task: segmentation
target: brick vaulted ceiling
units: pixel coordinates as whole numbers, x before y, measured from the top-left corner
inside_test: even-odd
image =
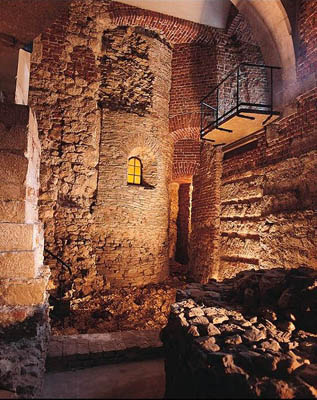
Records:
[[[126,4],[172,16],[198,23],[218,28],[225,28],[231,2],[230,0],[120,0],[120,2]]]

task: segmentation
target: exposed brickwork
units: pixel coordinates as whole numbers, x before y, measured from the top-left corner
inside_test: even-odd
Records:
[[[200,113],[189,113],[187,114],[179,114],[169,119],[169,127],[170,133],[174,141],[185,139],[194,139],[198,140],[200,136]]]
[[[170,132],[175,142],[173,176],[188,175],[195,172],[192,160],[196,157],[197,151],[193,145],[190,152],[186,150],[186,156],[181,162],[180,157],[181,152],[180,147],[183,140],[199,139],[200,123],[200,100],[229,72],[242,61],[263,63],[261,53],[258,47],[248,42],[244,42],[231,39],[228,34],[224,34],[221,30],[217,30],[217,43],[212,46],[199,43],[178,44],[174,46],[172,68],[172,82],[170,108]],[[265,74],[258,75],[253,73],[252,78],[248,85],[241,85],[240,92],[242,101],[253,101],[262,96],[264,85],[259,85],[263,80],[266,84]],[[221,94],[221,98],[227,100],[226,104],[221,104],[222,108],[229,107],[227,99],[236,99],[233,95],[234,84]],[[249,32],[246,21],[240,17],[238,26],[234,27],[237,33],[240,29]],[[215,105],[215,97],[208,99],[210,104]],[[254,90],[255,84],[258,90]]]
[[[207,282],[210,277],[217,276],[219,265],[219,229],[220,221],[219,217],[220,195],[220,190],[222,167],[222,152],[217,148],[212,151],[212,146],[208,143],[204,143],[201,150],[201,163],[198,171],[193,180],[192,207],[192,212],[191,223],[192,227],[190,249],[190,260],[192,273],[196,281]]]
[[[126,111],[125,95],[123,91],[116,102],[120,107],[116,113],[103,108],[98,186],[97,189],[97,205],[95,211],[96,230],[94,239],[97,258],[96,262],[99,272],[105,275],[107,279],[119,286],[138,285],[161,281],[167,276],[168,258],[168,241],[167,237],[168,217],[168,196],[167,185],[171,172],[172,142],[168,130],[168,109],[171,69],[171,49],[161,41],[135,32],[135,28],[129,28],[122,40],[130,44],[125,46],[128,53],[147,51],[147,55],[143,57],[134,57],[135,68],[126,72],[131,74],[135,83],[131,85],[132,91],[138,86],[137,95],[149,99],[151,106],[145,113]],[[143,181],[141,186],[127,185],[127,163],[130,156],[135,156],[141,159],[143,166]],[[113,30],[111,55],[116,50],[117,35],[122,35],[121,31]],[[150,71],[150,90],[147,82],[144,87],[144,67]],[[140,68],[141,73],[137,77],[135,69]],[[140,48],[134,44],[138,41]],[[106,56],[109,52],[105,48]],[[129,75],[125,81],[129,81]]]
[[[105,277],[106,281],[122,285],[141,284],[160,281],[167,275],[167,250],[168,198],[166,186],[171,172],[172,142],[168,132],[168,106],[170,85],[171,49],[167,42],[143,28],[117,27],[110,26],[106,1],[91,5],[73,1],[68,18],[59,21],[42,36],[50,38],[45,44],[51,51],[42,52],[40,59],[33,59],[32,90],[31,95],[39,115],[43,147],[42,170],[41,217],[46,223],[46,244],[73,267],[76,278],[74,288],[78,295],[87,295],[97,289]],[[141,187],[127,186],[127,160],[131,155],[139,156],[143,164],[143,181]],[[52,52],[64,40],[59,51],[60,65],[50,64]],[[149,238],[152,234],[156,241],[161,236],[161,244],[152,249]],[[131,228],[120,229],[123,214]],[[139,252],[146,242],[148,247],[141,262]],[[54,281],[60,269],[51,262]],[[50,94],[39,90],[45,86],[52,88]],[[143,226],[143,236],[135,225],[136,221]],[[55,111],[53,117],[48,115],[53,105]],[[122,208],[117,208],[121,198]],[[97,16],[103,15],[103,23]],[[141,205],[135,206],[136,199]],[[44,44],[39,41],[38,48]]]
[[[236,41],[246,42],[254,45],[258,45],[256,41],[249,25],[247,21],[232,3],[231,7],[226,28],[226,33],[231,37],[233,36]]]
[[[112,1],[109,6],[109,9],[112,23],[117,25],[142,26],[161,33],[169,42],[173,44],[197,42],[202,43],[213,43],[217,40],[216,29],[203,25],[155,12],[146,10],[128,5],[122,4],[118,2]]]
[[[196,113],[200,112],[200,99],[217,83],[217,76],[214,72],[216,68],[216,50],[215,46],[199,44],[180,44],[174,46],[172,66],[172,82],[170,106],[170,118],[180,114]]]
[[[67,66],[65,73],[66,76],[73,78],[75,74],[77,78],[85,80],[87,82],[92,82],[96,80],[98,75],[97,69],[95,63],[95,56],[92,50],[84,46],[75,46],[72,51],[70,55],[70,61]]]
[[[109,213],[104,214],[100,208],[106,207],[104,193],[108,195],[109,175],[116,181],[110,190],[119,190],[118,181],[124,185],[127,157],[134,151],[144,155],[145,168],[144,183],[150,187],[158,187],[160,180],[167,181],[170,165],[171,139],[197,139],[199,126],[199,101],[208,87],[216,83],[215,64],[216,52],[207,36],[195,36],[197,32],[209,32],[210,38],[221,40],[221,47],[228,39],[220,31],[184,21],[114,3],[108,8],[110,2],[104,1],[94,5],[73,1],[69,14],[63,15],[36,43],[32,66],[31,99],[38,112],[43,149],[41,182],[40,213],[46,227],[45,234],[46,244],[57,254],[76,269],[75,290],[86,295],[96,290],[103,281],[102,277],[109,266],[107,279],[111,280],[118,273],[117,282],[122,281],[123,271],[119,273],[115,266],[119,260],[111,252],[111,262],[106,251],[122,245],[122,237],[113,238],[112,233],[99,235],[105,228],[105,220],[109,222],[108,228],[112,231]],[[198,142],[185,141],[175,147],[176,162],[173,176],[193,175],[198,162]],[[160,147],[164,150],[162,157],[158,152],[156,134],[150,134],[146,140],[139,131],[137,136],[131,135],[131,128],[138,132],[138,118],[157,112],[154,103],[154,86],[157,91],[157,99],[160,103]],[[169,99],[168,75],[170,47],[164,37],[172,43],[193,42],[185,45],[176,45],[173,58],[174,75],[169,115],[175,114],[170,123],[170,137],[164,135],[164,117]],[[117,163],[109,163],[107,154],[115,152],[116,145],[124,154],[119,170]],[[182,39],[172,39],[167,32],[170,28],[166,21],[179,25],[179,32],[183,32]],[[115,132],[122,136],[107,136],[110,125],[116,126]],[[177,155],[186,142],[185,156],[181,162]],[[122,121],[129,129],[125,140],[120,118],[123,111]],[[54,280],[59,269],[51,259]],[[157,162],[163,160],[165,179],[160,174],[161,168]],[[153,51],[154,46],[163,57],[159,60]],[[146,122],[148,132],[153,132],[154,126]],[[155,191],[143,191],[144,196],[152,196]],[[137,272],[130,272],[132,281],[136,279]],[[190,39],[187,30],[189,26],[193,28]],[[155,280],[153,272],[148,271],[146,281],[151,274]],[[161,67],[154,77],[156,65]],[[109,170],[116,167],[117,175]],[[131,28],[126,25],[143,25]],[[159,35],[147,28],[164,34]],[[156,23],[166,28],[155,27]],[[123,25],[117,28],[113,23]],[[144,130],[144,120],[140,126]],[[99,209],[95,209],[96,199]],[[98,271],[94,268],[97,261]],[[179,98],[184,103],[178,104]],[[95,230],[96,221],[99,227]],[[103,108],[102,114],[98,106]]]
[[[316,268],[316,255],[313,243],[314,229],[316,218],[316,196],[315,192],[317,135],[317,112],[316,105],[317,93],[316,89],[298,97],[296,112],[271,125],[265,133],[260,134],[257,144],[254,148],[227,158],[224,162],[223,178],[221,193],[222,198],[221,225],[222,238],[221,253],[221,269],[218,277],[225,278],[230,277],[242,270],[253,268],[271,268],[278,267],[294,268],[303,265]]]
[[[116,282],[146,282],[162,268],[164,255],[155,271],[146,271],[146,254],[166,254],[167,242],[165,238],[167,214],[167,192],[162,185],[168,183],[171,170],[172,142],[174,140],[174,179],[193,174],[198,164],[198,141],[200,121],[199,101],[213,85],[219,81],[240,62],[264,63],[261,53],[250,35],[250,29],[240,14],[234,15],[227,33],[159,14],[116,3],[101,2],[94,6],[74,2],[69,15],[65,16],[43,35],[36,54],[41,55],[34,61],[33,96],[37,95],[44,152],[42,167],[41,217],[46,221],[46,238],[62,256],[78,266],[76,288],[86,294],[92,293],[103,282],[101,274]],[[312,91],[298,99],[298,110],[258,136],[257,145],[225,159],[222,188],[242,185],[241,194],[245,193],[244,199],[225,197],[222,201],[223,215],[222,256],[229,269],[231,261],[241,262],[241,267],[259,266],[262,255],[261,241],[258,234],[244,236],[228,225],[242,221],[235,214],[231,222],[230,210],[238,209],[243,213],[257,213],[262,206],[267,188],[264,183],[257,183],[257,177],[272,173],[270,169],[288,159],[315,150],[316,93]],[[206,280],[211,272],[217,275],[218,222],[204,227],[202,221],[218,214],[220,204],[219,161],[215,173],[205,146],[201,159],[193,201],[194,231],[197,241],[192,250],[196,260],[194,270],[199,279]],[[147,248],[137,270],[129,273],[123,268],[121,255],[130,253],[130,244],[133,239],[134,222],[144,204],[153,208],[149,215],[156,218],[158,208],[162,211],[157,220],[163,245],[157,252]],[[126,186],[126,161],[130,155],[139,155],[144,161],[144,182],[150,190]],[[247,93],[250,97],[263,93],[262,76],[254,75],[251,91],[248,85],[242,93]],[[123,214],[130,229],[116,238],[114,234],[119,219]],[[217,250],[198,255],[199,230],[204,228],[205,248]],[[168,102],[171,48],[174,44],[172,67],[172,83],[170,108]],[[115,204],[121,201],[116,193],[120,190],[120,199],[126,190],[124,209],[109,207],[108,199]],[[313,7],[309,12],[302,5],[302,25],[314,15]],[[261,188],[260,202],[249,193],[249,185]],[[162,201],[162,206],[151,206],[150,200],[155,192]],[[147,238],[147,234],[135,245],[138,252]],[[306,29],[300,29],[302,37],[307,37]],[[133,74],[126,73],[131,62]],[[72,118],[63,112],[72,109]],[[97,15],[102,16],[103,23],[97,22]],[[200,184],[206,187],[205,199]],[[199,257],[205,258],[198,269]],[[132,251],[130,261],[138,257]],[[146,222],[146,216],[141,213],[141,221]],[[168,113],[170,118],[168,136],[167,117]],[[212,190],[211,180],[218,182]],[[51,85],[51,94],[44,90]],[[162,58],[155,57],[153,48]],[[136,196],[139,202],[134,209]],[[210,198],[215,200],[210,208]],[[309,47],[309,55],[315,52]],[[279,173],[271,179],[279,179]],[[207,174],[205,186],[203,174]]]
[[[298,77],[300,81],[311,76],[314,80],[316,86],[317,56],[317,33],[316,29],[317,9],[317,3],[313,0],[301,0],[299,8],[298,25],[299,47],[298,51],[297,68]]]
[[[200,160],[200,142],[197,140],[188,139],[184,139],[176,142],[174,146],[173,178],[176,179],[182,176],[193,176],[199,164]]]

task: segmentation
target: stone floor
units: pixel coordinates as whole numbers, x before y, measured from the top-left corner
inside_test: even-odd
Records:
[[[43,399],[78,399],[82,398],[91,399],[158,399],[163,398],[165,389],[164,359],[162,359],[131,362],[101,366],[73,371],[55,372],[50,372],[45,375]]]

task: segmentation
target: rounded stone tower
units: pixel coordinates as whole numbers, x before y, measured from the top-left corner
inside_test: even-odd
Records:
[[[168,276],[168,185],[170,177],[173,147],[168,128],[169,96],[171,81],[171,71],[172,51],[170,45],[160,36],[154,32],[140,27],[120,26],[104,31],[102,55],[100,59],[101,79],[100,93],[101,121],[100,156],[96,206],[94,208],[95,237],[94,238],[97,270],[113,286],[141,285],[160,282]]]

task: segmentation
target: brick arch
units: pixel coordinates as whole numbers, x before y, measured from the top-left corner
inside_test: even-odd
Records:
[[[151,157],[157,157],[159,156],[161,152],[160,148],[159,143],[153,140],[149,137],[144,136],[142,133],[134,133],[134,134],[130,136],[130,138],[122,143],[121,148],[122,151],[126,158],[133,156],[135,149],[146,149],[146,150]]]
[[[174,143],[175,143],[180,140],[185,139],[192,139],[196,141],[199,141],[200,137],[200,128],[198,127],[189,127],[187,128],[182,128],[171,132],[171,135],[173,139]]]
[[[111,1],[108,8],[112,24],[118,25],[139,26],[156,31],[164,35],[168,42],[172,44],[189,43],[215,43],[219,40],[218,37],[217,29],[178,18],[160,13],[143,9],[136,7],[120,3],[115,1]],[[177,24],[178,28],[174,29]]]
[[[190,139],[199,140],[200,136],[199,137],[200,127],[200,113],[189,113],[177,115],[169,119],[169,127],[170,133],[173,139],[174,143],[179,140],[186,139],[184,138]]]

